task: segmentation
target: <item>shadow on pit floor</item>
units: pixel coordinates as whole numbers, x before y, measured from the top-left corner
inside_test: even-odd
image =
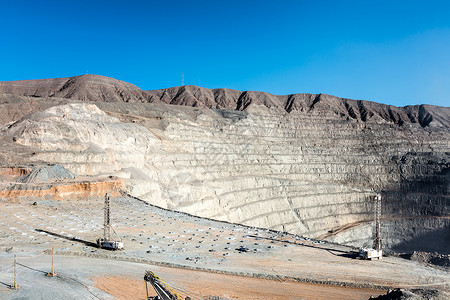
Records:
[[[263,239],[277,242],[281,243],[294,245],[299,246],[308,247],[327,251],[331,254],[337,256],[349,258],[354,259],[358,259],[359,257],[359,253],[354,251],[347,251],[318,246],[305,244],[306,243],[300,243],[272,238],[253,235],[245,235],[248,237],[252,237],[258,240]],[[336,253],[333,252],[338,252]]]
[[[0,284],[4,285],[9,288],[12,286],[9,284],[3,283],[5,282],[0,281]]]
[[[98,248],[98,245],[95,243],[77,238],[73,237],[69,237],[56,233],[41,229],[35,229],[35,231],[40,232],[41,232],[57,237],[71,241],[78,242],[83,244],[87,246]]]
[[[42,274],[46,274],[49,272],[47,272],[33,268],[29,266],[25,265],[21,263],[18,263],[16,264],[26,268],[34,271],[44,273]]]

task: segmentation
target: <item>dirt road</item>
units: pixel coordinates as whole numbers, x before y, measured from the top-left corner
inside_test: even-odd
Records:
[[[50,270],[51,257],[47,255],[36,257],[25,255],[31,259],[18,258],[17,275],[17,281],[20,287],[17,291],[7,291],[5,284],[12,283],[12,269],[1,273],[0,278],[5,290],[0,290],[0,299],[21,298],[38,298],[49,299],[58,295],[66,298],[103,299],[145,299],[145,283],[143,279],[146,270],[152,270],[170,286],[184,296],[188,295],[193,299],[204,299],[210,296],[217,296],[230,299],[367,299],[371,296],[385,293],[385,291],[365,289],[348,288],[329,285],[308,284],[291,281],[278,281],[220,274],[198,271],[164,267],[128,262],[80,257],[55,256],[55,270],[59,275],[53,278],[44,275]],[[13,255],[8,253],[0,253],[0,265],[5,266],[10,265],[13,259]],[[152,296],[156,294],[149,284],[149,291]]]

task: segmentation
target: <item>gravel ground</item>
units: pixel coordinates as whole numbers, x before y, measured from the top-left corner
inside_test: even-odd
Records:
[[[222,299],[332,299],[365,299],[385,293],[384,291],[366,289],[348,288],[336,286],[301,283],[293,281],[279,281],[236,276],[157,266],[147,264],[91,258],[82,257],[60,256],[55,256],[55,270],[59,274],[55,277],[44,276],[49,271],[51,256],[44,255],[27,261],[23,259],[21,264],[18,268],[17,281],[20,286],[18,290],[4,290],[0,292],[0,299],[114,299],[145,299],[145,285],[143,278],[146,270],[152,270],[168,284],[183,296],[189,295],[192,299],[207,299],[211,296],[216,296]],[[10,264],[13,256],[8,253],[1,253],[0,258],[0,264]],[[11,282],[12,272],[0,272],[0,282]],[[155,291],[149,286],[149,295],[155,295]]]
[[[180,213],[164,210],[131,197],[122,197],[111,200],[111,220],[118,237],[123,239],[126,250],[114,252],[96,248],[94,242],[103,234],[103,199],[81,202],[42,200],[35,205],[31,202],[0,203],[0,212],[4,217],[0,219],[0,251],[8,251],[1,257],[9,257],[9,263],[2,264],[2,276],[0,281],[8,283],[3,271],[11,265],[13,255],[22,256],[34,256],[53,246],[57,256],[70,255],[75,260],[83,261],[81,256],[106,259],[106,264],[139,263],[149,263],[153,265],[178,267],[186,270],[191,269],[207,270],[217,273],[230,274],[267,279],[293,279],[304,282],[340,285],[350,287],[384,289],[388,287],[431,287],[448,291],[450,287],[450,280],[448,272],[396,257],[386,257],[379,261],[363,261],[355,258],[354,249],[288,234],[204,219]],[[66,265],[59,266],[61,272],[66,271]],[[115,273],[123,275],[123,267]],[[81,268],[91,269],[88,264]]]

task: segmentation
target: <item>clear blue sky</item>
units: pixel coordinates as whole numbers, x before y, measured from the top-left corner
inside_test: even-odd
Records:
[[[225,87],[241,90],[258,90],[278,94],[301,93],[324,93],[355,99],[366,99],[399,106],[425,103],[450,107],[450,1],[312,1],[243,1],[197,1],[193,0],[177,1],[86,1],[82,0],[64,1],[28,1],[13,0],[0,2],[0,81],[62,77],[68,77],[87,73],[107,76],[133,83],[143,89],[156,89],[180,85],[183,71],[186,83],[211,88]]]

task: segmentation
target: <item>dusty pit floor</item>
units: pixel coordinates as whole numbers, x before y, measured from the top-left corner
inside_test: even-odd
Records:
[[[367,299],[372,295],[382,294],[383,291],[350,288],[285,281],[277,281],[211,273],[207,272],[161,267],[147,264],[99,259],[62,256],[55,256],[55,269],[59,275],[55,277],[47,277],[44,273],[49,271],[50,256],[45,255],[25,262],[24,258],[18,267],[17,281],[20,286],[18,290],[13,291],[1,290],[0,299],[21,298],[38,299],[61,299],[63,294],[68,299],[114,299],[145,299],[145,284],[142,278],[146,270],[152,270],[173,288],[177,289],[180,295],[185,296],[189,295],[193,299],[203,299],[209,296],[214,295],[234,299],[281,299]],[[11,263],[12,256],[3,253],[0,257],[2,265]],[[0,282],[11,281],[11,272],[7,276],[2,272]],[[156,295],[149,285],[149,295]]]
[[[73,277],[86,285],[84,295],[76,297],[108,299],[108,294],[118,293],[116,287],[143,286],[142,278],[146,269],[150,269],[173,286],[202,297],[212,295],[240,299],[256,299],[273,298],[275,294],[284,299],[329,299],[330,293],[344,299],[366,299],[371,295],[382,294],[387,287],[414,287],[436,288],[449,291],[450,287],[450,277],[448,272],[399,258],[387,257],[379,261],[364,261],[355,259],[351,248],[307,239],[296,236],[203,219],[161,209],[132,198],[112,199],[112,222],[118,235],[123,238],[126,250],[115,252],[99,249],[94,246],[96,238],[102,235],[103,211],[103,200],[84,202],[41,200],[35,205],[29,202],[0,203],[0,251],[8,251],[1,254],[1,267],[0,298],[10,299],[13,292],[4,289],[11,283],[11,266],[13,255],[31,257],[54,246],[59,273],[68,276],[65,280],[72,283]],[[48,285],[55,289],[41,273],[25,266],[41,271],[48,267],[49,261],[45,254],[35,258],[19,259],[18,271],[31,273],[29,282],[36,282],[33,293],[44,292],[44,287]],[[222,275],[176,268],[162,268],[161,264],[186,268],[216,271],[240,276]],[[316,283],[327,283],[333,285],[324,285],[293,282],[289,278]],[[62,286],[59,291],[63,293],[75,289]],[[41,276],[42,284],[37,284],[36,276]],[[238,250],[241,246],[249,250],[243,253]],[[267,280],[281,278],[285,281]],[[347,288],[337,287],[344,284]]]

